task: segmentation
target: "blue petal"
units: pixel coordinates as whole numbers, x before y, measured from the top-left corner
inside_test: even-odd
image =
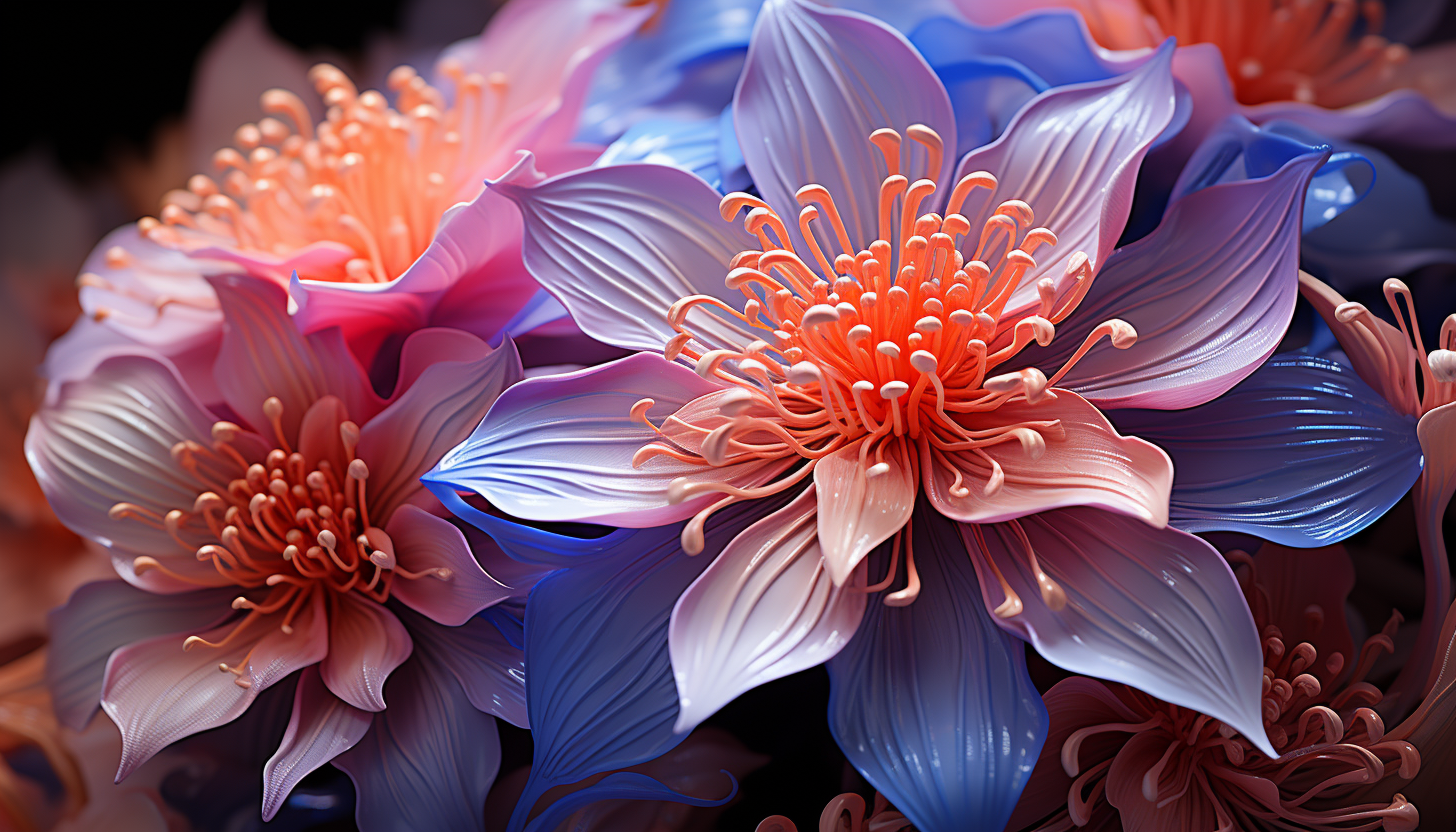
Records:
[[[693,797],[676,791],[649,776],[631,772],[616,772],[588,787],[572,793],[552,804],[528,825],[529,832],[549,832],[558,828],[576,811],[595,802],[606,800],[642,800],[665,801],[701,807],[723,806],[737,795],[738,785],[732,774],[724,770],[723,774],[728,778],[729,792],[724,798],[714,800]]]
[[[1024,643],[1002,631],[989,617],[972,564],[955,526],[923,503],[912,520],[922,590],[910,606],[892,607],[873,600],[853,641],[827,665],[831,675],[830,724],[836,740],[854,766],[923,832],[964,830],[973,817],[977,829],[998,830],[1005,825],[1038,757],[1048,726],[1048,715],[1026,671]]]
[[[1300,354],[1278,355],[1221,398],[1184,411],[1115,411],[1110,414],[1121,431],[1149,440],[1165,449],[1174,461],[1175,477],[1171,503],[1172,524],[1186,532],[1239,531],[1288,546],[1315,547],[1337,542],[1368,526],[1406,494],[1422,470],[1422,455],[1415,433],[1415,420],[1395,410],[1349,368],[1326,359]]]
[[[721,122],[719,113],[691,119],[653,119],[637,123],[612,144],[595,163],[595,167],[636,162],[647,162],[674,166],[690,171],[721,191],[721,176],[719,166],[719,153]]]
[[[528,598],[525,629],[527,698],[535,752],[530,777],[509,828],[520,831],[541,795],[553,786],[574,783],[593,774],[624,768],[655,758],[678,744],[685,736],[672,732],[679,711],[677,690],[670,667],[668,637],[670,613],[679,596],[711,562],[710,556],[686,556],[679,544],[683,523],[612,535],[596,554],[540,580]],[[705,552],[714,553],[755,520],[783,506],[784,499],[772,499],[733,505],[717,513],[707,526]],[[661,799],[657,794],[644,794],[643,799]]]

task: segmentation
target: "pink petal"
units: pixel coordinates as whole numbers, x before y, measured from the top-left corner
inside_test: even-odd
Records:
[[[183,646],[187,633],[156,637],[120,648],[110,656],[102,689],[101,706],[122,732],[123,748],[116,780],[120,781],[163,748],[184,737],[228,723],[242,714],[260,692],[291,673],[321,660],[330,649],[322,595],[315,593],[293,621],[294,633],[283,633],[275,616],[261,616],[243,625],[243,631],[221,649],[199,644],[186,651]],[[234,623],[199,634],[206,641],[217,643],[240,625]],[[220,663],[236,668],[245,663],[241,677],[219,669]],[[241,679],[250,682],[246,688],[238,684]]]
[[[1024,517],[1012,523],[963,527],[963,535],[981,579],[982,594],[1000,626],[1026,639],[1049,661],[1073,672],[1121,682],[1170,703],[1205,713],[1241,732],[1271,758],[1276,756],[1265,735],[1261,709],[1263,656],[1258,632],[1238,583],[1221,555],[1202,539],[1170,528],[1156,529],[1136,519],[1090,508],[1067,508]],[[1003,577],[1019,602],[1007,603]],[[1033,563],[1045,574],[1039,579]]]
[[[279,747],[265,765],[263,772],[264,791],[262,809],[263,821],[271,820],[296,785],[307,775],[358,743],[372,723],[372,715],[340,700],[327,689],[315,668],[309,667],[301,672],[295,694],[291,717]]]
[[[339,425],[349,418],[346,409],[338,397],[330,395],[322,397],[308,408],[300,425],[296,449],[304,456],[308,470],[314,470],[320,461],[327,460],[335,471],[344,471],[348,463]]]
[[[227,323],[214,371],[228,405],[253,428],[271,437],[270,421],[263,412],[264,401],[275,396],[283,405],[281,420],[286,437],[295,436],[306,410],[321,398],[332,393],[340,398],[353,421],[363,423],[377,412],[381,405],[362,369],[344,344],[337,329],[304,338],[287,313],[287,295],[281,287],[266,281],[229,275],[211,280]]]
[[[415,506],[405,505],[393,514],[386,529],[394,545],[399,567],[414,573],[443,568],[451,573],[446,579],[431,574],[412,580],[396,574],[391,594],[412,608],[447,626],[458,626],[467,622],[478,612],[513,595],[512,590],[491,578],[475,560],[463,534],[455,526]]]
[[[1182,797],[1160,808],[1156,802],[1148,800],[1143,791],[1144,776],[1159,762],[1171,741],[1168,735],[1159,731],[1148,731],[1131,736],[1115,758],[1107,776],[1106,800],[1119,810],[1122,829],[1126,832],[1164,832],[1175,829],[1215,829],[1219,826],[1217,814],[1202,788],[1195,784],[1186,790]],[[1181,769],[1175,764],[1169,764],[1163,771],[1164,778],[1170,778]]]
[[[1059,238],[1054,249],[1036,254],[1037,267],[1026,270],[1019,288],[1008,303],[1003,318],[1018,318],[1039,302],[1035,285],[1043,276],[1053,279],[1060,294],[1070,291],[1074,280],[1065,274],[1068,263],[1076,252],[1085,252],[1095,272],[1111,254],[1128,218],[1137,171],[1147,150],[1172,119],[1175,108],[1170,44],[1136,70],[1108,80],[1047,90],[1025,106],[996,141],[965,156],[957,171],[957,178],[973,171],[989,171],[998,178],[995,190],[975,189],[960,212],[977,228],[1006,199],[1021,199],[1032,207],[1036,224],[1050,228]]]
[[[997,522],[1059,507],[1082,505],[1093,506],[1136,517],[1159,527],[1167,524],[1173,471],[1171,462],[1161,449],[1135,437],[1122,437],[1095,407],[1071,391],[1055,389],[1055,398],[1032,404],[1015,400],[983,416],[984,424],[967,413],[961,420],[971,430],[1023,422],[1059,420],[1066,437],[1060,439],[1046,438],[1044,455],[1036,459],[1017,442],[1006,442],[982,449],[1004,470],[1004,484],[990,496],[984,492],[992,471],[984,461],[965,452],[954,452],[946,455],[962,474],[965,496],[953,495],[954,475],[940,464],[922,458],[923,484],[931,503],[949,518],[970,523]]]
[[[858,565],[876,547],[897,533],[910,518],[918,494],[914,474],[903,443],[894,443],[883,461],[889,471],[870,477],[866,470],[877,463],[873,455],[861,463],[862,443],[854,443],[821,459],[814,469],[814,481],[819,497],[818,534],[828,571],[836,586],[843,586]]]
[[[26,453],[40,485],[58,516],[68,527],[109,548],[121,574],[135,585],[157,592],[172,593],[229,583],[209,564],[201,563],[162,529],[136,518],[112,518],[108,512],[119,502],[131,503],[160,518],[173,509],[190,510],[202,487],[173,460],[170,449],[178,442],[194,441],[210,448],[213,419],[168,365],[141,355],[124,355],[106,359],[87,377],[59,385],[54,401],[35,414],[26,441]],[[130,567],[133,558],[151,556],[181,578],[154,569],[139,575]]]
[[[362,710],[376,712],[384,710],[383,687],[388,676],[411,655],[413,644],[408,632],[395,616],[384,607],[355,593],[336,594],[328,629],[328,654],[319,665],[322,679],[332,692],[346,703]]]
[[[514,345],[508,341],[493,350],[471,335],[427,329],[412,336],[405,346],[403,371],[414,374],[423,360],[434,360],[411,381],[404,379],[397,385],[395,401],[362,427],[357,454],[369,467],[368,489],[370,509],[376,523],[386,524],[399,507],[426,495],[418,478],[438,463],[444,454],[469,436],[504,389],[522,378],[522,373]],[[453,356],[443,352],[442,347],[453,349]]]
[[[674,731],[684,734],[740,694],[756,686],[827,661],[843,647],[858,628],[866,603],[866,594],[855,587],[837,585],[831,580],[817,541],[816,490],[811,486],[785,507],[754,524],[734,538],[679,599],[672,612],[668,647],[679,693],[680,711]],[[863,568],[858,583],[863,586]]]

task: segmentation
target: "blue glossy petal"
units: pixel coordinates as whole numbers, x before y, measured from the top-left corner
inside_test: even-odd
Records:
[[[535,750],[530,777],[509,829],[520,831],[541,795],[553,786],[574,783],[592,774],[624,768],[653,759],[678,744],[685,737],[672,732],[678,713],[678,696],[669,661],[668,633],[670,613],[679,596],[711,562],[711,555],[757,519],[783,506],[783,498],[738,504],[719,511],[706,526],[704,556],[687,556],[679,546],[682,523],[613,535],[595,555],[541,579],[528,597],[525,630],[527,700]],[[644,799],[660,799],[656,794],[644,794]]]
[[[675,166],[690,171],[721,191],[721,175],[719,169],[720,113],[697,118],[683,119],[653,119],[637,123],[611,144],[593,165],[597,167],[615,164],[646,162]]]
[[[1324,358],[1294,353],[1278,355],[1223,396],[1207,404],[1182,411],[1123,410],[1109,413],[1120,431],[1146,439],[1168,451],[1174,463],[1175,477],[1171,502],[1172,525],[1189,532],[1239,531],[1288,546],[1315,547],[1337,542],[1368,526],[1405,495],[1421,471],[1422,455],[1415,431],[1415,420],[1395,410],[1349,368]]]
[[[922,501],[912,520],[916,560],[922,587],[918,598],[906,607],[891,607],[872,599],[856,638],[827,665],[831,674],[830,725],[837,742],[855,767],[923,832],[959,832],[974,818],[974,829],[999,830],[1005,825],[1038,757],[1048,726],[1048,715],[1026,671],[1024,644],[998,627],[989,617],[971,561],[956,527]]]
[[[422,479],[427,488],[456,516],[488,534],[510,558],[526,565],[543,568],[556,568],[574,564],[577,558],[587,557],[609,551],[633,534],[632,530],[619,529],[600,537],[576,537],[548,532],[494,515],[469,504],[448,483]]]
[[[570,794],[554,803],[535,818],[527,827],[528,832],[553,832],[576,811],[595,802],[606,800],[642,800],[665,801],[700,807],[723,806],[737,795],[738,785],[732,774],[724,770],[729,793],[721,799],[703,799],[677,792],[654,778],[634,772],[619,772],[609,775],[593,785]]]

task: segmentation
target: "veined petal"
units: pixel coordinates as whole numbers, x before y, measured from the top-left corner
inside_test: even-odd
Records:
[[[347,703],[362,710],[375,712],[384,710],[383,688],[387,677],[409,657],[414,645],[408,632],[393,613],[381,605],[356,593],[338,593],[330,611],[327,656],[323,657],[320,668],[322,680],[334,694]]]
[[[922,504],[911,521],[922,588],[916,601],[900,608],[871,602],[856,637],[829,664],[831,678],[830,725],[837,742],[855,767],[923,832],[954,832],[976,817],[979,828],[1002,829],[1031,771],[1047,731],[1047,714],[1025,668],[1024,645],[995,626],[982,606],[969,602],[981,590],[955,526]]]
[[[687,733],[729,701],[753,687],[827,661],[850,640],[863,617],[867,595],[858,588],[832,582],[818,540],[815,487],[810,487],[783,509],[759,521],[732,540],[679,599],[672,614],[668,643],[681,707],[674,731]]]
[[[746,164],[759,193],[786,221],[799,215],[795,193],[806,184],[820,184],[832,195],[853,245],[862,248],[877,238],[879,183],[888,174],[879,152],[867,139],[875,129],[889,128],[902,132],[919,123],[938,133],[946,148],[937,169],[929,171],[927,154],[914,142],[903,143],[902,168],[909,179],[929,179],[944,187],[952,165],[957,131],[950,101],[935,74],[905,38],[882,23],[859,14],[829,9],[799,0],[769,0],[760,12],[735,97],[733,117]],[[824,252],[842,253],[823,222],[816,232]],[[791,236],[798,236],[797,225],[789,221]]]
[[[440,626],[406,610],[399,611],[400,618],[412,634],[416,656],[434,664],[434,673],[448,673],[456,679],[470,702],[477,710],[499,717],[521,728],[529,728],[525,690],[524,627],[518,606],[505,604],[495,606],[458,627]]]
[[[215,626],[221,619],[232,614],[229,602],[236,593],[226,589],[202,590],[161,597],[119,580],[91,582],[78,588],[65,605],[49,613],[49,649],[46,656],[46,681],[58,719],[73,730],[82,731],[98,707],[107,659],[111,652],[128,644],[166,634],[197,632]]]
[[[1079,505],[1093,506],[1133,516],[1159,527],[1168,522],[1168,497],[1173,481],[1173,465],[1161,449],[1134,436],[1122,436],[1093,405],[1070,391],[1055,389],[1055,397],[1031,405],[1021,400],[1004,404],[988,416],[984,425],[970,415],[961,416],[962,425],[971,430],[1025,422],[1058,422],[1062,437],[1048,436],[1039,458],[1018,442],[1010,441],[986,447],[980,451],[999,465],[1005,477],[1001,484],[987,492],[994,470],[983,458],[964,452],[945,452],[941,457],[956,467],[963,482],[958,490],[955,473],[922,452],[922,482],[932,505],[945,516],[962,522],[981,523],[996,522],[1061,507]]]
[[[1277,756],[1264,734],[1261,711],[1262,654],[1259,635],[1240,589],[1223,557],[1203,540],[1173,529],[1156,529],[1134,519],[1080,506],[1019,518],[1020,534],[1010,523],[962,528],[973,555],[987,609],[1001,609],[1000,626],[1031,641],[1044,657],[1067,670],[1126,683],[1164,701],[1201,711],[1240,731],[1271,758]],[[998,573],[1006,580],[1015,599],[999,584]]]
[[[1143,437],[1165,449],[1173,460],[1175,475],[1170,507],[1173,525],[1188,531],[1241,531],[1289,546],[1308,547],[1338,542],[1378,519],[1406,493],[1421,471],[1421,453],[1411,418],[1398,412],[1347,368],[1330,360],[1299,354],[1278,355],[1222,397],[1197,408],[1181,411],[1117,411],[1118,427]]]
[[[394,545],[399,566],[415,574],[437,569],[448,569],[448,575],[427,574],[412,580],[396,576],[390,593],[405,604],[441,624],[452,626],[462,625],[483,609],[512,595],[512,590],[498,582],[485,572],[474,558],[463,534],[449,522],[412,505],[405,505],[394,513],[385,529]]]
[[[654,401],[646,417],[656,424],[695,399],[720,389],[688,369],[651,354],[642,353],[578,373],[525,380],[504,392],[479,427],[465,442],[445,455],[424,480],[478,493],[509,514],[528,519],[598,521],[633,527],[647,527],[690,517],[718,494],[709,494],[674,505],[668,499],[669,485],[678,478],[751,486],[767,481],[787,463],[749,462],[714,468],[656,456],[635,469],[631,462],[639,449],[657,437],[652,428],[630,417],[631,408],[642,399]]]
[[[597,167],[640,162],[678,167],[690,172],[702,179],[716,190],[723,190],[719,165],[720,115],[715,112],[695,118],[661,118],[642,121],[632,126],[595,161]]]
[[[998,178],[996,189],[974,189],[960,212],[970,219],[989,217],[1003,200],[1022,199],[1033,209],[1036,223],[1056,231],[1058,241],[1053,252],[1038,255],[1036,268],[1026,270],[1002,317],[1020,316],[1039,301],[1035,285],[1042,277],[1052,278],[1059,294],[1072,290],[1074,279],[1065,274],[1072,255],[1085,251],[1095,272],[1108,259],[1128,219],[1137,172],[1145,154],[1176,113],[1171,69],[1172,43],[1167,44],[1135,71],[1111,79],[1049,90],[1026,105],[998,140],[965,156],[957,170],[957,178],[976,171],[989,171]]]
[[[310,666],[301,672],[295,695],[290,721],[277,751],[266,763],[263,771],[264,789],[262,816],[265,821],[271,820],[296,785],[308,774],[357,744],[371,725],[372,714],[349,705],[332,694],[323,683],[316,669]]]
[[[235,720],[262,691],[294,671],[320,661],[330,649],[328,627],[321,593],[315,593],[294,619],[292,633],[284,633],[270,617],[261,616],[241,625],[233,623],[198,634],[208,642],[218,643],[240,625],[244,630],[220,649],[201,644],[185,650],[182,646],[187,634],[170,634],[127,645],[113,653],[107,664],[101,699],[102,707],[123,733],[123,749],[117,776],[118,782],[172,742]],[[238,671],[239,675],[219,669],[222,663]]]
[[[532,161],[527,155],[517,166],[490,186],[517,204],[525,221],[524,261],[532,276],[567,308],[582,331],[603,342],[629,349],[659,351],[677,332],[666,319],[670,306],[682,298],[702,294],[732,302],[743,295],[723,286],[730,259],[742,250],[757,248],[754,239],[739,226],[720,218],[718,192],[691,173],[663,165],[632,164],[589,169],[562,175],[538,183],[531,181]],[[698,308],[689,311],[687,320],[693,330],[714,341],[708,347],[748,343],[756,338],[748,325]]]
[[[1328,156],[1328,151],[1299,156],[1268,177],[1206,187],[1172,203],[1160,227],[1146,237],[1116,251],[1107,259],[1088,293],[1047,350],[1028,351],[1027,359],[1051,370],[1064,364],[1099,324],[1116,317],[1136,329],[1137,342],[1123,351],[1101,343],[1074,365],[1060,383],[1103,408],[1132,407],[1175,409],[1204,404],[1238,383],[1274,352],[1291,319],[1297,295],[1301,207],[1306,184]]]
[[[424,351],[409,364],[402,364],[402,371],[409,372],[413,363],[424,368],[412,379],[402,375],[395,401],[361,428],[357,454],[369,467],[368,490],[371,510],[379,520],[388,521],[402,505],[429,499],[418,478],[433,467],[448,450],[470,436],[503,390],[523,378],[519,356],[509,338],[494,350],[472,336],[447,331],[427,330],[413,334],[405,346],[402,360]],[[441,348],[451,347],[454,354],[447,359]],[[430,341],[440,342],[434,349],[427,346]]]
[[[1204,790],[1196,786],[1190,788],[1177,800],[1161,805],[1147,798],[1143,790],[1144,777],[1156,766],[1167,750],[1168,738],[1160,732],[1144,731],[1130,737],[1114,757],[1106,778],[1106,800],[1117,809],[1123,832],[1159,832],[1170,829],[1193,829],[1218,828],[1219,816]]]
[[[1357,655],[1345,610],[1346,601],[1356,582],[1354,566],[1343,546],[1335,545],[1314,550],[1289,548],[1266,542],[1254,556],[1260,603],[1267,603],[1262,619],[1278,628],[1287,644],[1310,643],[1321,657],[1338,654],[1349,657]],[[1338,675],[1325,662],[1308,670],[1323,684],[1331,684]]]
[[[819,498],[818,523],[818,542],[823,551],[825,567],[836,586],[842,586],[868,554],[899,531],[909,520],[915,504],[918,490],[905,443],[894,443],[882,462],[889,469],[870,477],[867,468],[878,463],[873,459],[861,460],[863,442],[857,442],[820,459],[814,469],[814,480]]]

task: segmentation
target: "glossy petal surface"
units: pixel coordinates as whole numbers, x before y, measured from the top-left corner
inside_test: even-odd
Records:
[[[370,727],[372,719],[371,713],[353,707],[334,696],[326,687],[315,669],[307,668],[300,674],[290,720],[277,752],[264,765],[263,819],[271,820],[293,789],[308,774],[355,745]]]

